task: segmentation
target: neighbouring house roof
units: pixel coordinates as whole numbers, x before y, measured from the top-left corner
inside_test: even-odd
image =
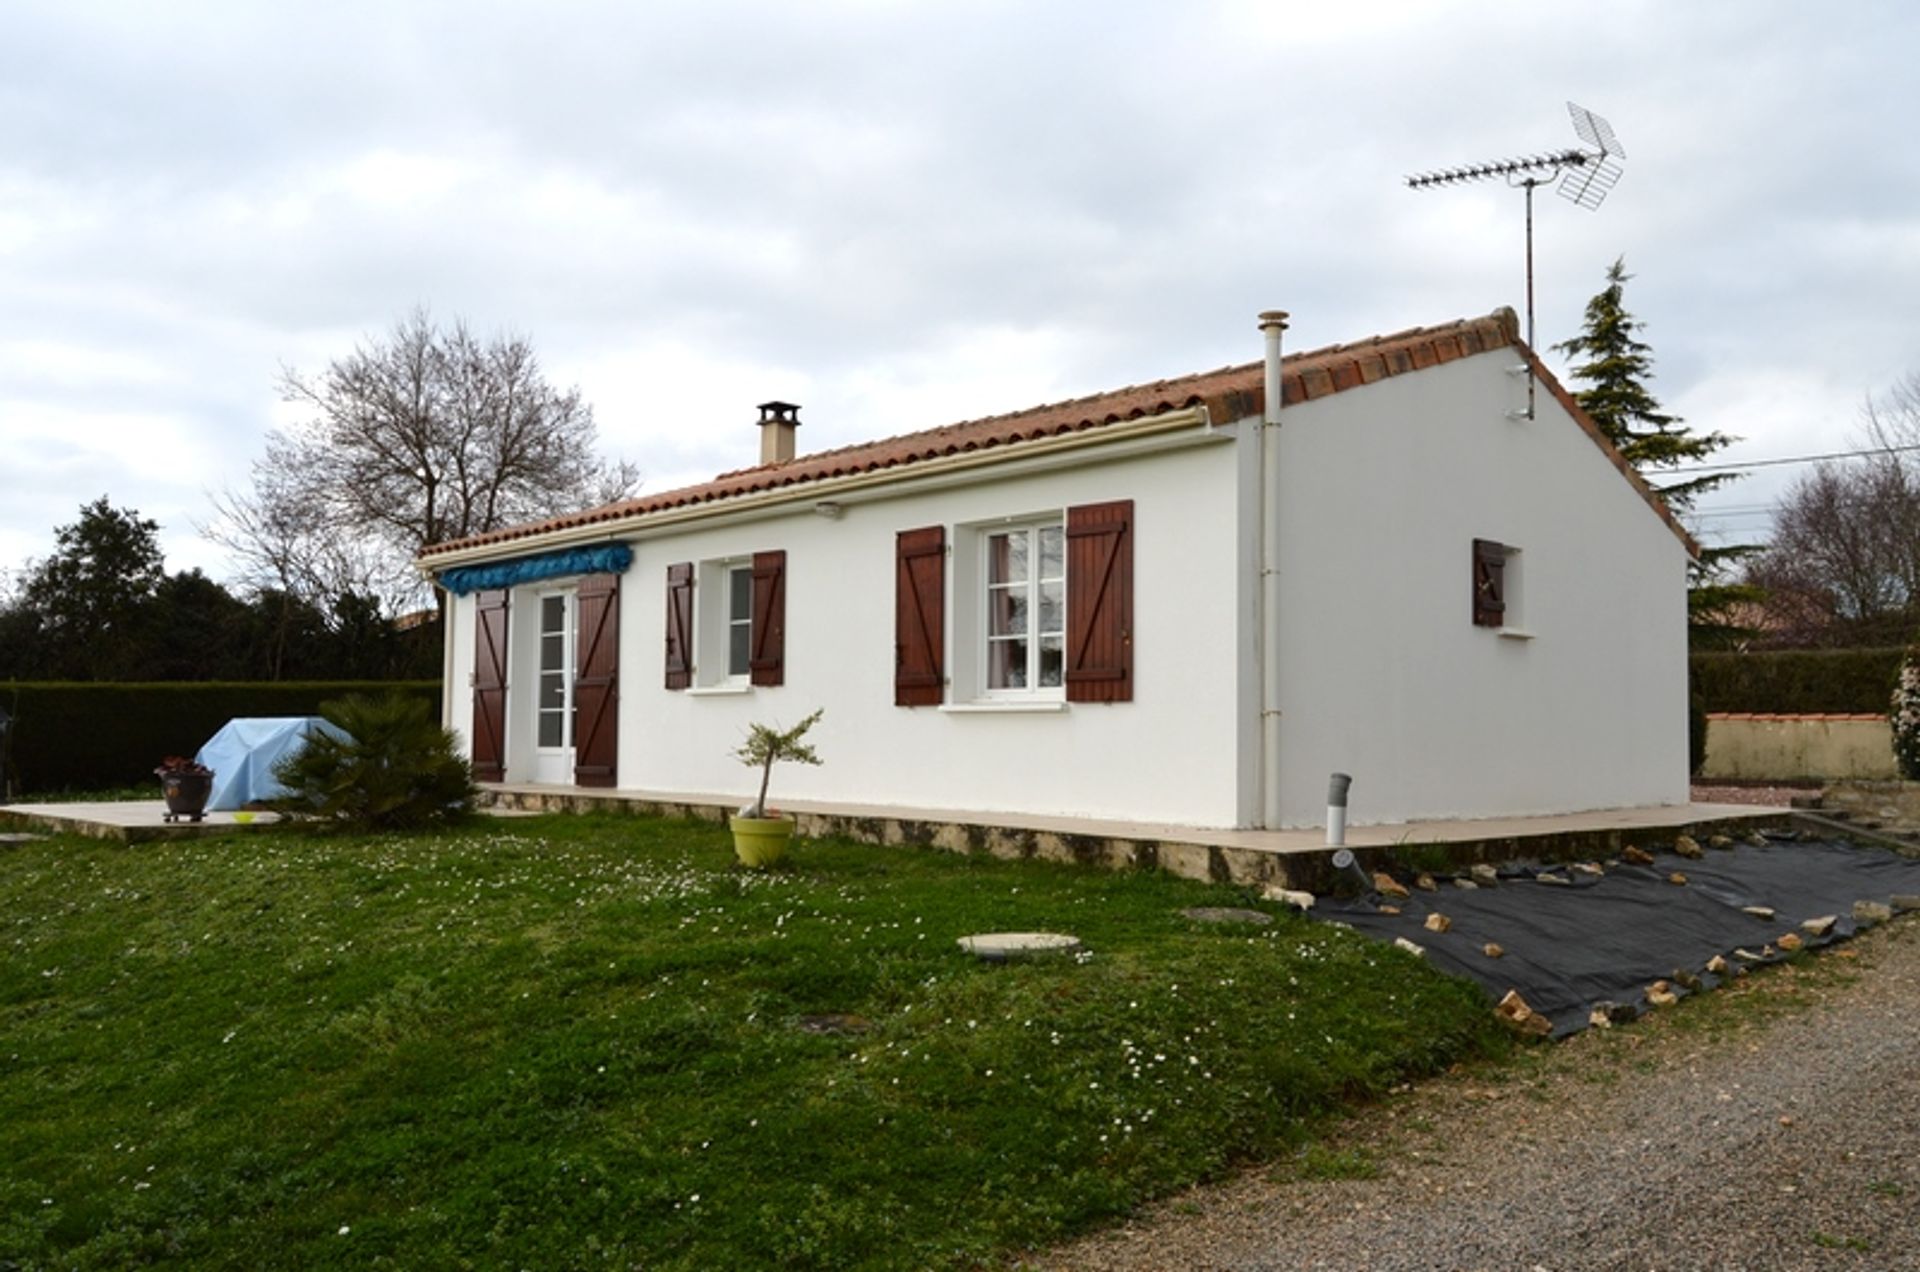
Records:
[[[430,569],[437,556],[605,524],[608,529],[655,514],[829,479],[911,467],[934,459],[1005,447],[1012,459],[1020,444],[1202,406],[1220,423],[1260,415],[1264,412],[1264,365],[1253,362],[835,449],[721,474],[711,481],[433,545],[421,550],[419,564]],[[1540,381],[1582,427],[1695,556],[1699,549],[1662,500],[1604,438],[1602,432],[1522,342],[1514,310],[1503,307],[1488,315],[1283,356],[1283,405],[1306,402],[1391,377],[1511,346],[1531,363]]]

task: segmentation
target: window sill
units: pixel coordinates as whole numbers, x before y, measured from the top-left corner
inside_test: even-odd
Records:
[[[947,714],[996,714],[1059,713],[1067,710],[1067,703],[1062,700],[982,700],[941,705],[937,710]]]
[[[740,682],[692,687],[685,691],[689,697],[724,696],[738,696],[751,694],[753,687],[749,682]]]
[[[1503,639],[1522,641],[1529,641],[1535,639],[1535,633],[1528,629],[1509,627],[1502,627],[1497,630],[1497,635]]]

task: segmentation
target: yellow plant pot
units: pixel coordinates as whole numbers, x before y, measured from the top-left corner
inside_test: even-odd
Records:
[[[784,856],[796,824],[790,817],[754,818],[734,816],[729,819],[739,862],[750,868],[765,868],[778,862]]]

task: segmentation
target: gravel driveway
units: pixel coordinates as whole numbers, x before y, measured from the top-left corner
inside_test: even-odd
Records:
[[[1042,1257],[1041,1266],[1062,1269],[1520,1269],[1920,1269],[1920,917],[1907,917],[1798,965],[1776,967],[1627,1028],[1587,1033],[1528,1053],[1512,1066],[1452,1074],[1401,1093],[1344,1124],[1315,1155],[1173,1198],[1136,1223]]]

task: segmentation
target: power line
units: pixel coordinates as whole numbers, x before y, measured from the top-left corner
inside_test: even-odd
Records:
[[[1747,505],[1732,505],[1715,508],[1694,510],[1685,515],[1696,518],[1722,518],[1732,516],[1771,514],[1777,508],[1776,504],[1749,504]]]
[[[1920,451],[1920,445],[1872,448],[1803,456],[1779,457],[1742,462],[1689,466],[1676,466],[1657,470],[1657,475],[1663,476],[1669,473],[1687,475],[1742,470],[1754,468],[1791,465],[1904,453]]]
[[[1732,505],[1720,507],[1691,510],[1684,515],[1689,518],[1719,518],[1749,516],[1775,516],[1781,509],[1783,503]],[[1836,499],[1822,506],[1853,509],[1873,506],[1876,501],[1870,497]]]

